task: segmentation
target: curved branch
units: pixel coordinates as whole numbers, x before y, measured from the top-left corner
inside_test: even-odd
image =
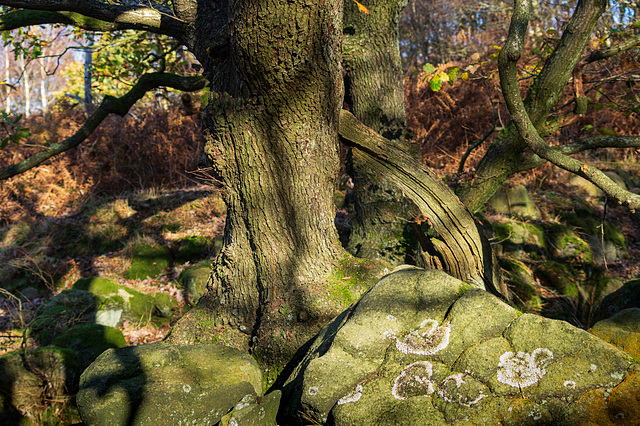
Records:
[[[342,110],[339,125],[339,133],[347,145],[356,148],[352,153],[365,165],[394,183],[407,194],[417,206],[438,235],[439,239],[424,237],[423,247],[431,256],[440,258],[434,263],[450,274],[475,286],[483,288],[493,293],[508,296],[506,289],[501,285],[500,274],[488,241],[469,212],[451,190],[437,177],[433,171],[415,160],[412,156],[360,122],[349,112]]]
[[[63,23],[87,29],[84,25],[90,27],[104,22],[121,27],[116,29],[131,29],[142,30],[182,38],[186,30],[186,25],[170,13],[163,9],[147,6],[131,6],[107,4],[92,0],[79,1],[75,0],[0,0],[0,5],[26,9],[28,10],[57,13],[61,16],[65,16],[69,22],[39,22],[43,23]],[[42,14],[39,19],[44,19]]]
[[[97,109],[74,135],[59,143],[55,143],[20,162],[0,169],[0,181],[24,172],[38,165],[56,155],[77,146],[85,140],[102,122],[109,114],[113,113],[124,116],[134,104],[148,92],[158,87],[169,87],[183,91],[195,91],[204,88],[208,83],[204,77],[184,77],[173,74],[155,73],[143,74],[130,91],[121,97],[106,96]]]
[[[523,140],[535,154],[568,171],[576,174],[590,181],[600,188],[610,197],[634,210],[640,207],[640,196],[623,189],[598,169],[564,154],[558,150],[546,144],[537,131],[526,110],[521,97],[517,81],[517,69],[516,64],[521,54],[529,18],[529,2],[525,0],[514,0],[515,6],[506,43],[499,55],[498,62],[501,84],[505,101],[514,123]]]

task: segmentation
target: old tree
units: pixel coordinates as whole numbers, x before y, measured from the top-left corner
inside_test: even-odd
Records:
[[[463,187],[459,198],[412,155],[413,149],[405,141],[400,59],[397,44],[398,19],[405,2],[398,0],[368,1],[368,13],[361,12],[355,2],[336,0],[194,0],[146,1],[0,0],[5,12],[0,19],[0,31],[41,24],[63,24],[94,32],[136,30],[171,36],[193,53],[203,67],[204,77],[184,77],[157,72],[145,74],[129,93],[119,98],[107,96],[77,134],[19,163],[0,169],[0,178],[7,178],[35,166],[58,153],[79,145],[110,112],[122,115],[148,91],[163,85],[190,92],[210,84],[210,99],[203,118],[207,155],[222,185],[227,214],[223,248],[214,265],[206,297],[176,325],[168,339],[179,344],[208,341],[222,333],[225,341],[248,349],[265,361],[283,362],[326,321],[345,307],[330,299],[327,282],[345,255],[335,228],[332,195],[339,164],[339,134],[352,149],[357,194],[363,207],[358,214],[360,247],[350,247],[356,254],[368,256],[366,232],[390,221],[375,218],[390,193],[399,210],[423,213],[432,229],[428,237],[417,229],[422,265],[440,268],[474,285],[509,297],[500,282],[489,245],[471,216],[509,175],[550,162],[592,181],[613,199],[632,208],[640,207],[640,197],[621,189],[600,171],[569,156],[577,152],[603,146],[638,147],[638,138],[595,138],[564,147],[548,147],[541,135],[548,134],[549,116],[565,86],[589,63],[638,45],[638,36],[626,43],[582,57],[591,34],[607,3],[603,0],[579,0],[564,32],[523,102],[518,89],[515,69],[527,30],[529,2],[517,0],[508,39],[500,56],[501,85],[512,119],[480,164],[476,179]],[[367,202],[368,188],[380,188],[383,184],[390,187]],[[293,318],[282,308],[285,304],[297,313]],[[354,115],[341,109],[345,100]],[[408,207],[407,195],[416,207]]]

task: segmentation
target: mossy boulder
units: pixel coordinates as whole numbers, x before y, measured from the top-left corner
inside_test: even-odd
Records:
[[[220,422],[220,426],[248,425],[263,426],[269,426],[274,425],[280,404],[281,392],[276,390],[260,398],[254,395],[247,395],[234,407],[232,411],[225,415]]]
[[[640,368],[627,354],[587,332],[564,322],[519,312],[483,290],[473,288],[439,270],[404,269],[383,277],[354,307],[340,315],[323,329],[291,371],[283,386],[284,416],[340,425],[363,424],[444,425],[461,422],[472,424],[578,424],[590,422],[590,416],[599,415],[613,419],[621,413],[630,424],[640,423],[640,412],[630,410],[620,402],[640,398],[640,387],[628,386],[628,381],[636,382]]]
[[[205,293],[208,280],[211,274],[211,265],[209,261],[195,265],[194,267],[186,269],[181,275],[180,280],[184,289],[185,299],[187,303],[193,306],[197,304],[200,299]]]
[[[624,235],[620,229],[616,226],[607,221],[602,222],[602,218],[588,209],[578,209],[574,212],[566,212],[559,215],[563,221],[574,229],[579,231],[591,248],[593,254],[593,258],[599,261],[616,262],[628,258],[628,254]]]
[[[180,264],[192,261],[200,260],[211,255],[214,249],[214,241],[210,238],[202,236],[189,236],[184,238],[180,242],[180,248],[176,256],[175,262]]]
[[[552,259],[564,262],[572,262],[585,264],[589,264],[593,263],[593,255],[592,250],[588,243],[578,235],[576,231],[562,224],[554,224],[547,229],[547,236],[549,243]]]
[[[30,326],[31,331],[37,342],[43,346],[51,344],[54,338],[77,325],[95,323],[96,321],[96,312],[103,306],[99,297],[87,291],[69,289],[61,292],[39,308],[33,321]]]
[[[636,279],[625,282],[622,287],[606,296],[594,311],[593,318],[593,323],[597,322],[610,317],[625,309],[632,308],[640,308],[640,279]]]
[[[66,348],[74,351],[81,369],[83,370],[87,367],[104,351],[111,348],[121,348],[126,346],[126,342],[123,333],[119,330],[115,328],[98,324],[83,324],[74,327],[63,333],[53,340],[53,344],[58,347]]]
[[[517,305],[530,310],[539,310],[542,306],[542,301],[539,295],[533,272],[526,264],[516,259],[510,258],[502,259],[500,264],[505,274],[504,278],[514,296],[513,300]]]
[[[31,325],[31,329],[38,342],[43,345],[50,344],[54,338],[78,325],[85,324],[97,324],[110,327],[120,327],[125,320],[135,323],[143,323],[154,322],[159,324],[168,321],[177,303],[174,298],[162,293],[151,295],[144,294],[128,287],[119,285],[107,279],[94,277],[80,279],[74,284],[72,289],[65,290],[52,298],[38,310],[36,317]]]
[[[43,404],[43,397],[46,393],[47,399],[60,399],[74,389],[77,384],[80,371],[76,362],[76,354],[71,350],[49,346],[27,352],[23,359],[21,351],[10,352],[0,357],[0,394],[2,398],[0,417],[5,424],[18,424],[21,417],[21,412],[33,414],[46,408]],[[35,371],[41,372],[47,379],[46,383]],[[25,358],[28,363],[30,367],[25,366]]]
[[[144,244],[133,247],[131,258],[131,266],[124,276],[129,279],[144,279],[148,277],[155,277],[171,266],[172,260],[170,252],[166,247],[150,244]]]
[[[621,311],[611,317],[596,323],[589,331],[596,336],[606,341],[630,354],[635,360],[640,360],[640,308],[629,308]]]
[[[113,425],[216,424],[235,407],[239,411],[238,403],[256,401],[263,396],[261,371],[253,358],[245,352],[220,345],[210,344],[176,346],[163,343],[156,343],[142,346],[106,350],[82,374],[77,399],[80,415],[86,425]],[[270,424],[276,425],[272,416]]]
[[[126,286],[119,285],[112,281],[97,277],[80,278],[74,285],[72,289],[88,291],[100,298],[101,309],[96,312],[96,318],[100,324],[112,326],[120,325],[125,320],[137,323],[153,320],[163,322],[162,318],[169,318],[177,304],[175,300],[165,293],[145,294]],[[121,312],[120,317],[115,314]],[[106,321],[99,321],[102,317]]]
[[[536,224],[505,219],[497,221],[492,225],[495,235],[499,242],[503,253],[511,253],[518,257],[532,258],[536,259],[547,254],[547,247],[542,226]]]
[[[533,201],[526,188],[522,184],[510,189],[504,187],[500,187],[488,202],[495,212],[510,216],[516,216],[531,219],[539,219],[540,213],[537,207]]]

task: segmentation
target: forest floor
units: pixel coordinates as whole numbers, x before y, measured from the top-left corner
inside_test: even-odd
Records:
[[[222,235],[225,215],[219,187],[206,169],[199,168],[198,161],[203,144],[197,118],[183,115],[178,106],[168,111],[137,110],[124,118],[112,117],[83,145],[21,175],[0,183],[0,282],[4,288],[23,279],[22,289],[31,288],[20,304],[24,317],[19,319],[10,296],[0,297],[0,355],[20,346],[20,322],[27,323],[38,308],[52,296],[69,287],[80,277],[101,276],[143,292],[165,292],[183,304],[185,296],[178,277],[191,262],[176,263],[155,278],[127,279],[125,273],[129,267],[132,247],[145,242],[159,243],[176,253],[188,236],[204,236],[213,241]],[[438,92],[430,91],[422,73],[414,73],[406,79],[408,122],[416,140],[422,147],[424,161],[452,186],[472,175],[491,138],[470,154],[462,173],[458,173],[459,162],[467,148],[494,125],[493,104],[500,118],[508,116],[501,105],[496,79],[489,74],[486,86],[479,80],[444,88]],[[555,199],[570,199],[576,190],[568,184],[569,174],[547,164],[533,171],[514,176],[507,185],[525,184],[546,221],[552,221],[572,206],[552,204],[547,195],[553,192]],[[624,208],[609,205],[606,219],[615,224],[624,234],[629,256],[625,260],[605,265],[597,258],[594,263],[606,267],[607,275],[625,280],[640,276],[640,218]],[[27,123],[33,135],[30,141],[32,151],[47,141],[68,137],[86,117],[79,107],[64,100],[45,116],[33,116]],[[639,134],[640,129],[636,118],[613,112],[581,118],[580,122],[552,137],[557,143],[575,136],[590,125],[594,128],[606,126],[621,134]],[[596,154],[583,154],[583,158],[604,169],[621,171],[640,185],[640,163],[637,159],[638,150],[603,150]],[[169,328],[125,323],[122,330],[129,346],[162,340]],[[26,153],[10,148],[0,152],[0,164],[21,160]],[[589,201],[597,214],[604,214],[604,202],[592,197]],[[489,209],[483,212],[490,221],[496,218]],[[214,255],[212,250],[202,258]]]

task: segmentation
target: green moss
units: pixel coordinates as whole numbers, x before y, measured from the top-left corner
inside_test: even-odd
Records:
[[[189,236],[181,240],[181,246],[176,258],[176,263],[185,263],[188,261],[200,260],[210,254],[214,247],[214,242],[209,238],[201,236]]]
[[[586,234],[593,235],[601,235],[601,228],[602,220],[593,213],[588,214],[588,211],[582,210],[574,212],[566,212],[561,214],[561,218],[568,224],[582,231]],[[625,249],[626,245],[624,235],[620,229],[616,226],[607,221],[604,221],[604,238]]]
[[[386,265],[386,263],[357,258],[350,255],[346,255],[336,263],[333,274],[328,277],[328,289],[331,297],[345,306],[347,306],[356,301],[378,280],[381,271]]]
[[[123,318],[138,323],[145,324],[151,321],[160,324],[166,321],[164,319],[170,317],[174,308],[177,306],[177,302],[167,294],[157,292],[154,296],[141,293],[128,287],[119,285],[107,279],[97,277],[81,278],[74,284],[73,289],[88,291],[99,297],[100,304],[100,308],[105,308],[111,306],[116,306],[124,309]]]
[[[160,246],[148,244],[143,244],[133,248],[131,260],[131,266],[125,277],[129,279],[144,279],[147,277],[155,277],[171,266],[171,257],[167,248]]]
[[[554,224],[549,228],[548,233],[550,240],[554,250],[554,257],[559,260],[567,261],[572,261],[585,264],[593,264],[593,254],[590,246],[571,229],[569,227],[559,224]]]

